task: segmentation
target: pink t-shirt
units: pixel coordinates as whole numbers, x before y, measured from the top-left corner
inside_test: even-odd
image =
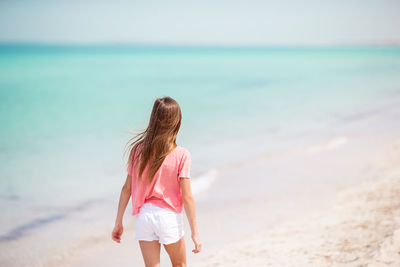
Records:
[[[190,178],[190,170],[191,156],[188,150],[184,147],[176,146],[165,158],[159,169],[155,174],[154,178],[150,184],[146,182],[149,164],[148,163],[142,174],[140,182],[137,181],[139,170],[139,164],[135,163],[134,169],[131,168],[131,164],[128,164],[127,171],[132,178],[132,182],[131,186],[132,206],[133,207],[132,216],[138,213],[142,205],[149,202],[163,208],[167,208],[177,213],[182,212],[183,204],[179,181],[180,177],[185,177]],[[136,153],[138,155],[139,148]]]

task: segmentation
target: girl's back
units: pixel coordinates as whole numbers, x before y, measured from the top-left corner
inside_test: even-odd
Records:
[[[137,180],[139,172],[139,163],[132,166],[130,163],[127,168],[127,172],[132,178],[132,208],[133,206],[132,216],[138,213],[141,206],[145,203],[152,203],[160,207],[167,208],[177,213],[182,212],[183,204],[179,181],[181,177],[190,178],[190,171],[191,157],[189,151],[185,148],[177,145],[165,158],[158,170],[155,174],[153,179],[150,184],[146,179]],[[149,169],[149,163],[143,171],[143,177],[147,177]],[[136,158],[140,153],[139,149],[135,156]]]

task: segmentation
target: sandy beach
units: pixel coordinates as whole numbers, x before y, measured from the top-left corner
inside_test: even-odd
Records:
[[[383,151],[377,154],[377,158],[371,164],[370,176],[367,180],[339,191],[328,208],[314,210],[299,218],[282,222],[268,230],[256,234],[239,242],[230,244],[200,260],[194,266],[400,266],[400,168],[400,141],[389,146]]]

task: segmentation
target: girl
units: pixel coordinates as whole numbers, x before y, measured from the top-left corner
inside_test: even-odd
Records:
[[[127,177],[121,192],[115,226],[111,236],[113,240],[120,243],[123,230],[122,219],[128,202],[132,194],[132,204],[133,210],[132,215],[137,215],[135,229],[136,235],[134,240],[138,240],[146,267],[160,266],[160,244],[164,245],[173,266],[186,266],[186,254],[183,225],[183,207],[190,225],[192,239],[195,247],[192,252],[197,253],[201,251],[202,246],[197,228],[194,199],[191,192],[190,179],[190,169],[191,157],[188,150],[176,144],[177,135],[180,128],[182,115],[179,105],[175,100],[169,97],[163,97],[155,100],[147,129],[132,138],[129,145],[130,153],[127,169]]]

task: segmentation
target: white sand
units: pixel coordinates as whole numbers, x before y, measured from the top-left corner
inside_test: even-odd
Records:
[[[389,253],[396,246],[389,243],[397,240],[394,229],[398,227],[394,216],[400,185],[395,175],[399,168],[400,153],[398,146],[389,145],[390,149],[383,154],[379,151],[388,144],[393,144],[392,137],[381,135],[377,136],[370,134],[362,136],[348,135],[349,141],[335,149],[323,149],[323,144],[314,144],[309,148],[296,150],[281,156],[250,161],[248,163],[219,170],[218,177],[211,187],[196,198],[199,229],[204,246],[202,253],[194,255],[191,251],[192,247],[189,228],[187,222],[185,239],[187,243],[188,266],[269,266],[340,266],[341,262],[345,266],[364,266],[363,263],[384,257],[384,253]],[[94,266],[98,267],[115,266],[144,266],[138,243],[133,240],[134,232],[134,219],[126,212],[124,222],[126,230],[119,245],[111,241],[112,217],[108,229],[79,244],[72,250],[61,258],[55,258],[47,262],[46,266]],[[162,249],[161,266],[170,266],[169,259]]]
[[[260,232],[246,239],[230,244],[215,252],[199,258],[193,266],[400,266],[400,143],[396,143],[377,155],[368,170],[369,179],[340,191],[332,205],[328,208],[315,210],[295,219],[283,222],[266,231]]]

